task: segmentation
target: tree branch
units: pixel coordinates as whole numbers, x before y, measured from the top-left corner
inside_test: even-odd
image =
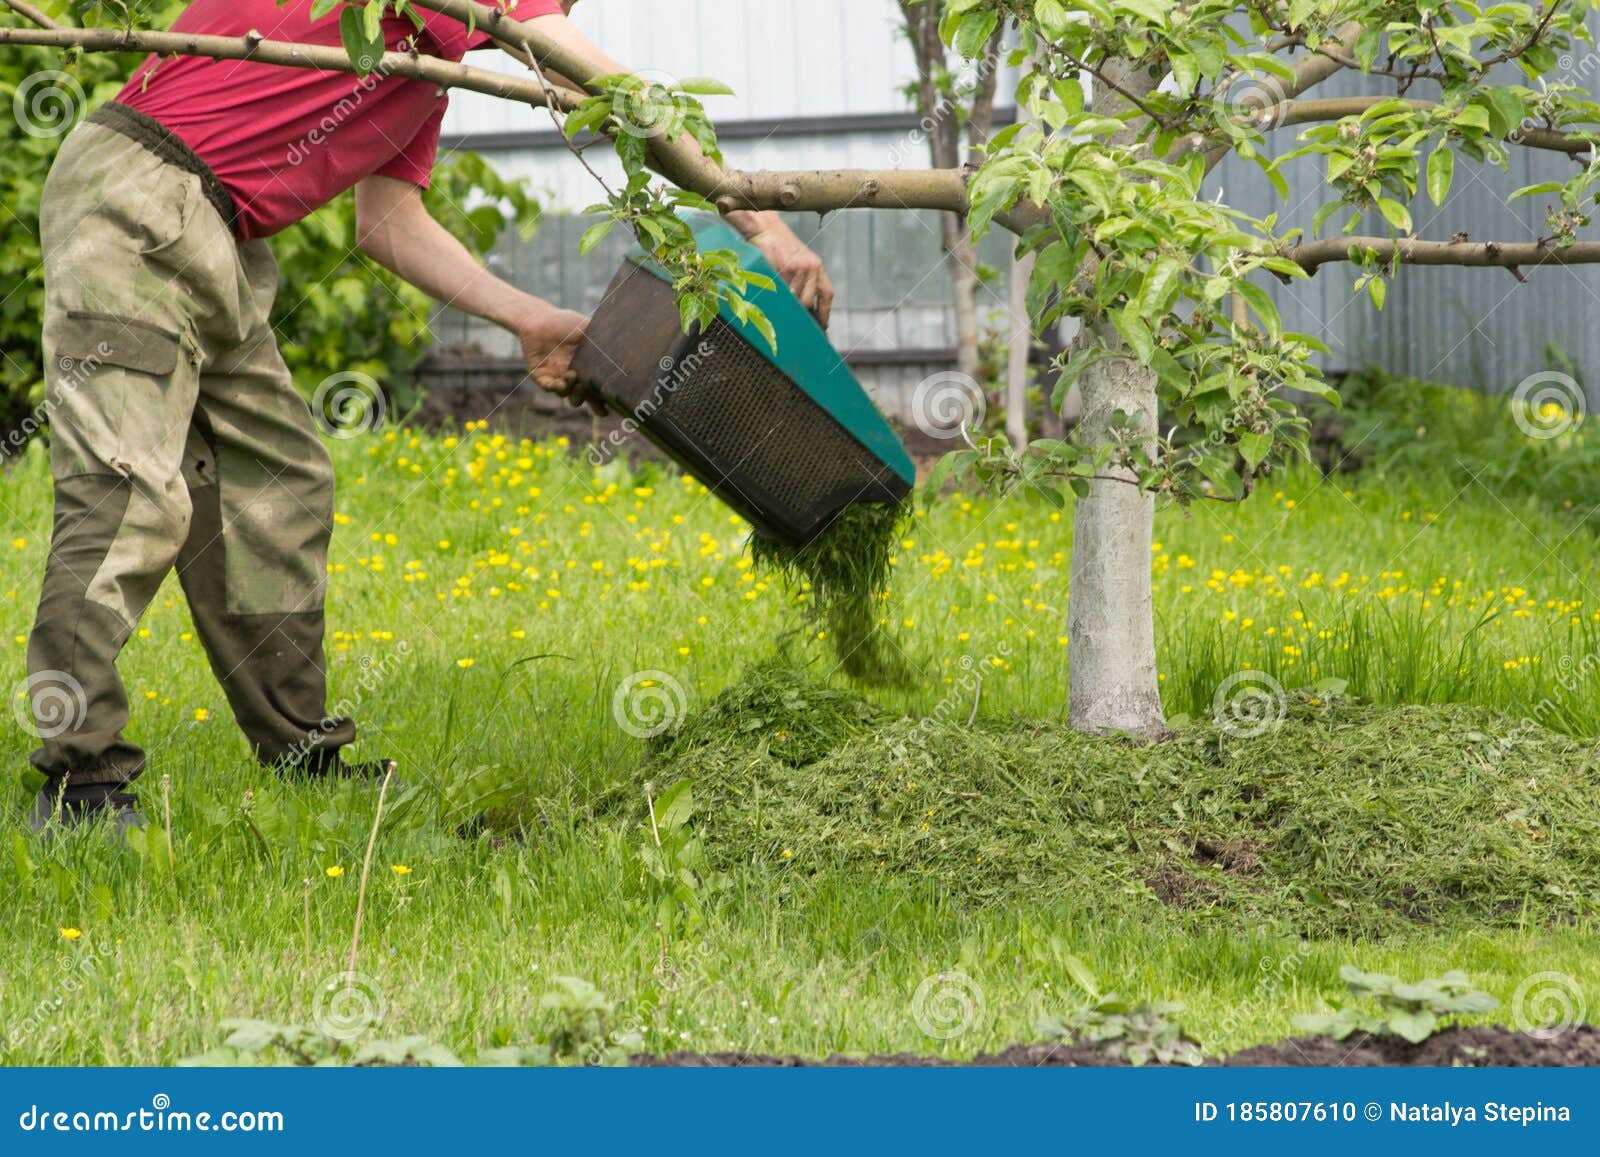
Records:
[[[62,48],[77,48],[87,52],[138,52],[253,61],[284,66],[357,74],[357,70],[343,49],[245,37],[229,37],[119,29],[90,29],[58,26],[53,28],[0,28],[0,45],[9,43]],[[536,105],[545,104],[544,90],[533,80],[419,54],[388,52],[378,61],[373,74],[418,80],[451,88],[459,88]]]
[[[691,159],[676,141],[673,147],[658,150],[671,159],[658,168],[673,183],[705,195],[726,211],[745,208],[825,212],[845,208],[936,209],[960,211],[966,209],[965,176],[958,170],[896,171],[853,170],[732,172],[697,154]],[[343,49],[260,39],[118,29],[0,27],[0,43],[79,49],[89,52],[145,52],[256,61],[280,66],[357,73]],[[491,71],[422,54],[388,52],[377,63],[374,74],[412,79],[542,106],[546,104],[546,90],[536,79]],[[549,94],[570,110],[580,98],[552,86]],[[565,54],[556,54],[557,66],[575,67]],[[515,22],[502,16],[498,22],[503,33]],[[429,0],[441,10],[454,0]]]
[[[20,0],[0,0],[0,4],[12,10],[25,19],[44,29],[54,29],[58,27],[57,23],[31,5]]]
[[[1400,99],[1411,108],[1421,111],[1432,110],[1438,106],[1435,101],[1377,96],[1291,100],[1264,110],[1255,118],[1275,128],[1311,123],[1339,120],[1349,116],[1357,116],[1376,104]],[[1545,128],[1531,128],[1514,131],[1506,140],[1525,147],[1574,154],[1589,152],[1595,145],[1594,134],[1579,134]]]
[[[744,172],[726,169],[704,155],[688,139],[665,135],[649,140],[653,168],[672,183],[708,198],[724,213],[739,210],[781,210],[825,212],[845,208],[877,208],[966,210],[965,176],[956,169],[915,172],[861,170]],[[419,5],[465,22],[472,21],[519,59],[530,53],[541,65],[592,91],[597,74],[587,61],[561,47],[534,28],[476,0],[414,0]]]
[[[1327,238],[1286,247],[1281,253],[1312,273],[1327,262],[1360,261],[1369,256],[1381,261],[1392,260],[1397,254],[1403,264],[1434,266],[1501,267],[1515,271],[1520,266],[1600,264],[1600,242],[1581,242],[1561,247],[1539,242],[1508,242],[1432,241],[1416,238],[1395,239],[1375,236],[1346,235]]]

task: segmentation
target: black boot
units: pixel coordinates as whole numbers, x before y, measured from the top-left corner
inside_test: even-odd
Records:
[[[270,762],[268,767],[284,779],[299,779],[311,782],[338,780],[352,780],[368,782],[376,786],[398,769],[398,762],[392,759],[357,762],[348,762],[342,759],[337,749],[318,748],[296,759],[281,759]],[[389,779],[391,788],[399,787],[398,774]]]
[[[146,826],[147,821],[137,809],[137,798],[117,785],[94,784],[75,785],[65,781],[51,780],[41,789],[29,817],[30,828],[37,833],[88,827],[104,822],[111,822],[119,836],[125,836],[129,830]]]

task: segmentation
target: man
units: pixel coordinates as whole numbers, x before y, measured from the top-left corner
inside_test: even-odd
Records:
[[[588,319],[516,289],[487,272],[422,206],[447,101],[441,89],[408,79],[276,67],[255,62],[151,57],[118,95],[68,137],[49,175],[40,212],[46,287],[44,338],[56,509],[51,552],[28,654],[31,685],[67,684],[81,709],[51,721],[31,762],[48,777],[33,810],[35,827],[112,817],[121,827],[140,822],[128,787],[145,767],[144,753],[122,735],[130,710],[115,660],[165,576],[176,565],[201,640],[242,730],[262,763],[312,776],[371,775],[391,764],[347,764],[338,753],[356,734],[351,720],[327,718],[323,646],[326,561],[333,516],[333,472],[306,405],[293,387],[268,320],[278,280],[267,238],[353,187],[361,251],[436,299],[501,325],[519,338],[530,372],[543,387],[581,401],[570,367]],[[314,20],[311,0],[195,0],[173,26],[179,32],[340,45],[338,11]],[[820,262],[772,213],[731,217],[807,301],[825,316],[832,295]],[[449,17],[420,9],[422,30],[405,17],[385,17],[386,44],[455,61],[490,41]],[[513,13],[608,73],[625,71],[587,42],[565,17],[571,0],[522,0]]]

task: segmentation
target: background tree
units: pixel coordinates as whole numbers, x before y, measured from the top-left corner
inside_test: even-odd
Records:
[[[910,91],[920,118],[917,133],[925,139],[933,169],[956,170],[975,162],[992,129],[1004,30],[998,26],[971,67],[952,67],[951,54],[939,31],[948,6],[947,0],[898,0],[907,38],[912,47],[918,76]],[[979,297],[982,274],[965,207],[940,214],[942,247],[949,275],[956,332],[956,361],[959,372],[977,382],[981,371]]]
[[[246,40],[52,28],[0,29],[0,42],[108,51],[147,48],[355,71],[358,65],[544,105],[574,134],[589,128],[611,134],[628,181],[607,191],[593,235],[625,223],[673,273],[685,324],[710,318],[722,303],[748,316],[743,275],[729,253],[700,253],[676,212],[684,206],[819,211],[855,207],[966,210],[975,237],[1000,222],[1036,257],[1028,305],[1042,327],[1071,315],[1081,326],[1059,388],[1081,381],[1085,413],[1073,440],[1036,440],[1022,452],[991,436],[946,459],[929,483],[933,491],[956,470],[1058,506],[1077,493],[1070,613],[1070,719],[1078,728],[1156,736],[1164,732],[1151,627],[1149,548],[1154,500],[1239,502],[1286,457],[1305,453],[1306,422],[1285,388],[1335,398],[1314,367],[1315,338],[1286,332],[1260,277],[1300,278],[1335,260],[1360,266],[1358,285],[1381,308],[1387,283],[1405,263],[1498,267],[1518,273],[1539,264],[1600,261],[1600,243],[1577,239],[1595,199],[1600,108],[1580,86],[1548,79],[1562,52],[1585,40],[1588,0],[1552,0],[1547,4],[1404,3],[1399,0],[1046,0],[948,0],[941,34],[965,58],[978,60],[1006,21],[1021,42],[1010,62],[1024,69],[1017,96],[1032,117],[991,136],[979,170],[735,172],[721,165],[712,127],[690,91],[665,91],[630,77],[601,77],[531,28],[473,0],[371,0],[348,4],[349,55]],[[1545,231],[1539,238],[1472,240],[1461,227],[1441,238],[1416,238],[1409,206],[1422,188],[1437,205],[1449,193],[1458,159],[1505,165],[1510,146],[1555,150],[1580,162],[1572,177],[1520,191],[1549,198]],[[390,52],[369,41],[376,16],[417,6],[475,21],[535,71],[532,80]],[[1307,237],[1236,211],[1203,190],[1207,172],[1230,151],[1259,165],[1264,180],[1287,199],[1283,160],[1305,154],[1321,160],[1326,199]],[[1333,101],[1304,97],[1317,83],[1342,70],[1368,78],[1371,95]],[[1303,125],[1302,146],[1274,160],[1264,134]],[[665,175],[676,189],[652,184],[648,168]]]

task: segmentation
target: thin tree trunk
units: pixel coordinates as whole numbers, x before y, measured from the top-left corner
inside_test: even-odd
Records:
[[[945,241],[946,261],[951,285],[956,339],[956,364],[959,372],[978,382],[981,369],[980,330],[977,299],[979,284],[976,249],[969,231],[966,214],[945,214]]]
[[[1010,282],[1008,356],[1006,402],[1006,436],[1014,448],[1022,449],[1028,440],[1026,389],[1032,350],[1033,329],[1027,306],[1027,291],[1034,267],[1034,256],[1030,254],[1013,259]]]
[[[1119,732],[1154,739],[1166,734],[1154,645],[1150,549],[1153,537],[1154,498],[1126,480],[1089,480],[1087,496],[1077,504],[1068,602],[1069,724],[1078,730],[1097,733]],[[1086,446],[1114,442],[1113,421],[1119,409],[1130,418],[1139,434],[1153,446],[1157,435],[1156,374],[1132,357],[1111,324],[1085,328],[1078,338],[1119,354],[1090,366],[1080,378],[1083,411],[1077,433]],[[1147,71],[1114,68],[1123,90],[1141,98],[1153,90],[1158,79]],[[1125,108],[1125,98],[1103,85],[1093,101],[1098,112]]]
[[[986,141],[992,127],[1001,35],[998,31],[987,47],[970,109],[963,109],[940,85],[939,78],[948,61],[938,28],[943,5],[901,0],[900,7],[918,67],[918,110],[928,137],[931,163],[935,169],[956,169],[962,166],[962,127],[965,120],[968,148],[975,148]],[[978,384],[981,370],[981,336],[978,305],[980,283],[977,254],[965,212],[942,214],[941,239],[951,289],[955,331],[955,350],[957,370]]]
[[[1166,733],[1155,656],[1151,573],[1154,497],[1133,484],[1131,471],[1106,470],[1129,481],[1091,480],[1088,495],[1077,503],[1068,606],[1069,722],[1074,729],[1096,733],[1119,732],[1155,739]],[[1091,366],[1082,377],[1084,411],[1078,432],[1086,445],[1098,445],[1114,440],[1113,421],[1118,409],[1133,418],[1139,434],[1153,444],[1157,434],[1155,376],[1135,359],[1112,356]],[[1115,332],[1096,334],[1100,341],[1115,340]]]

